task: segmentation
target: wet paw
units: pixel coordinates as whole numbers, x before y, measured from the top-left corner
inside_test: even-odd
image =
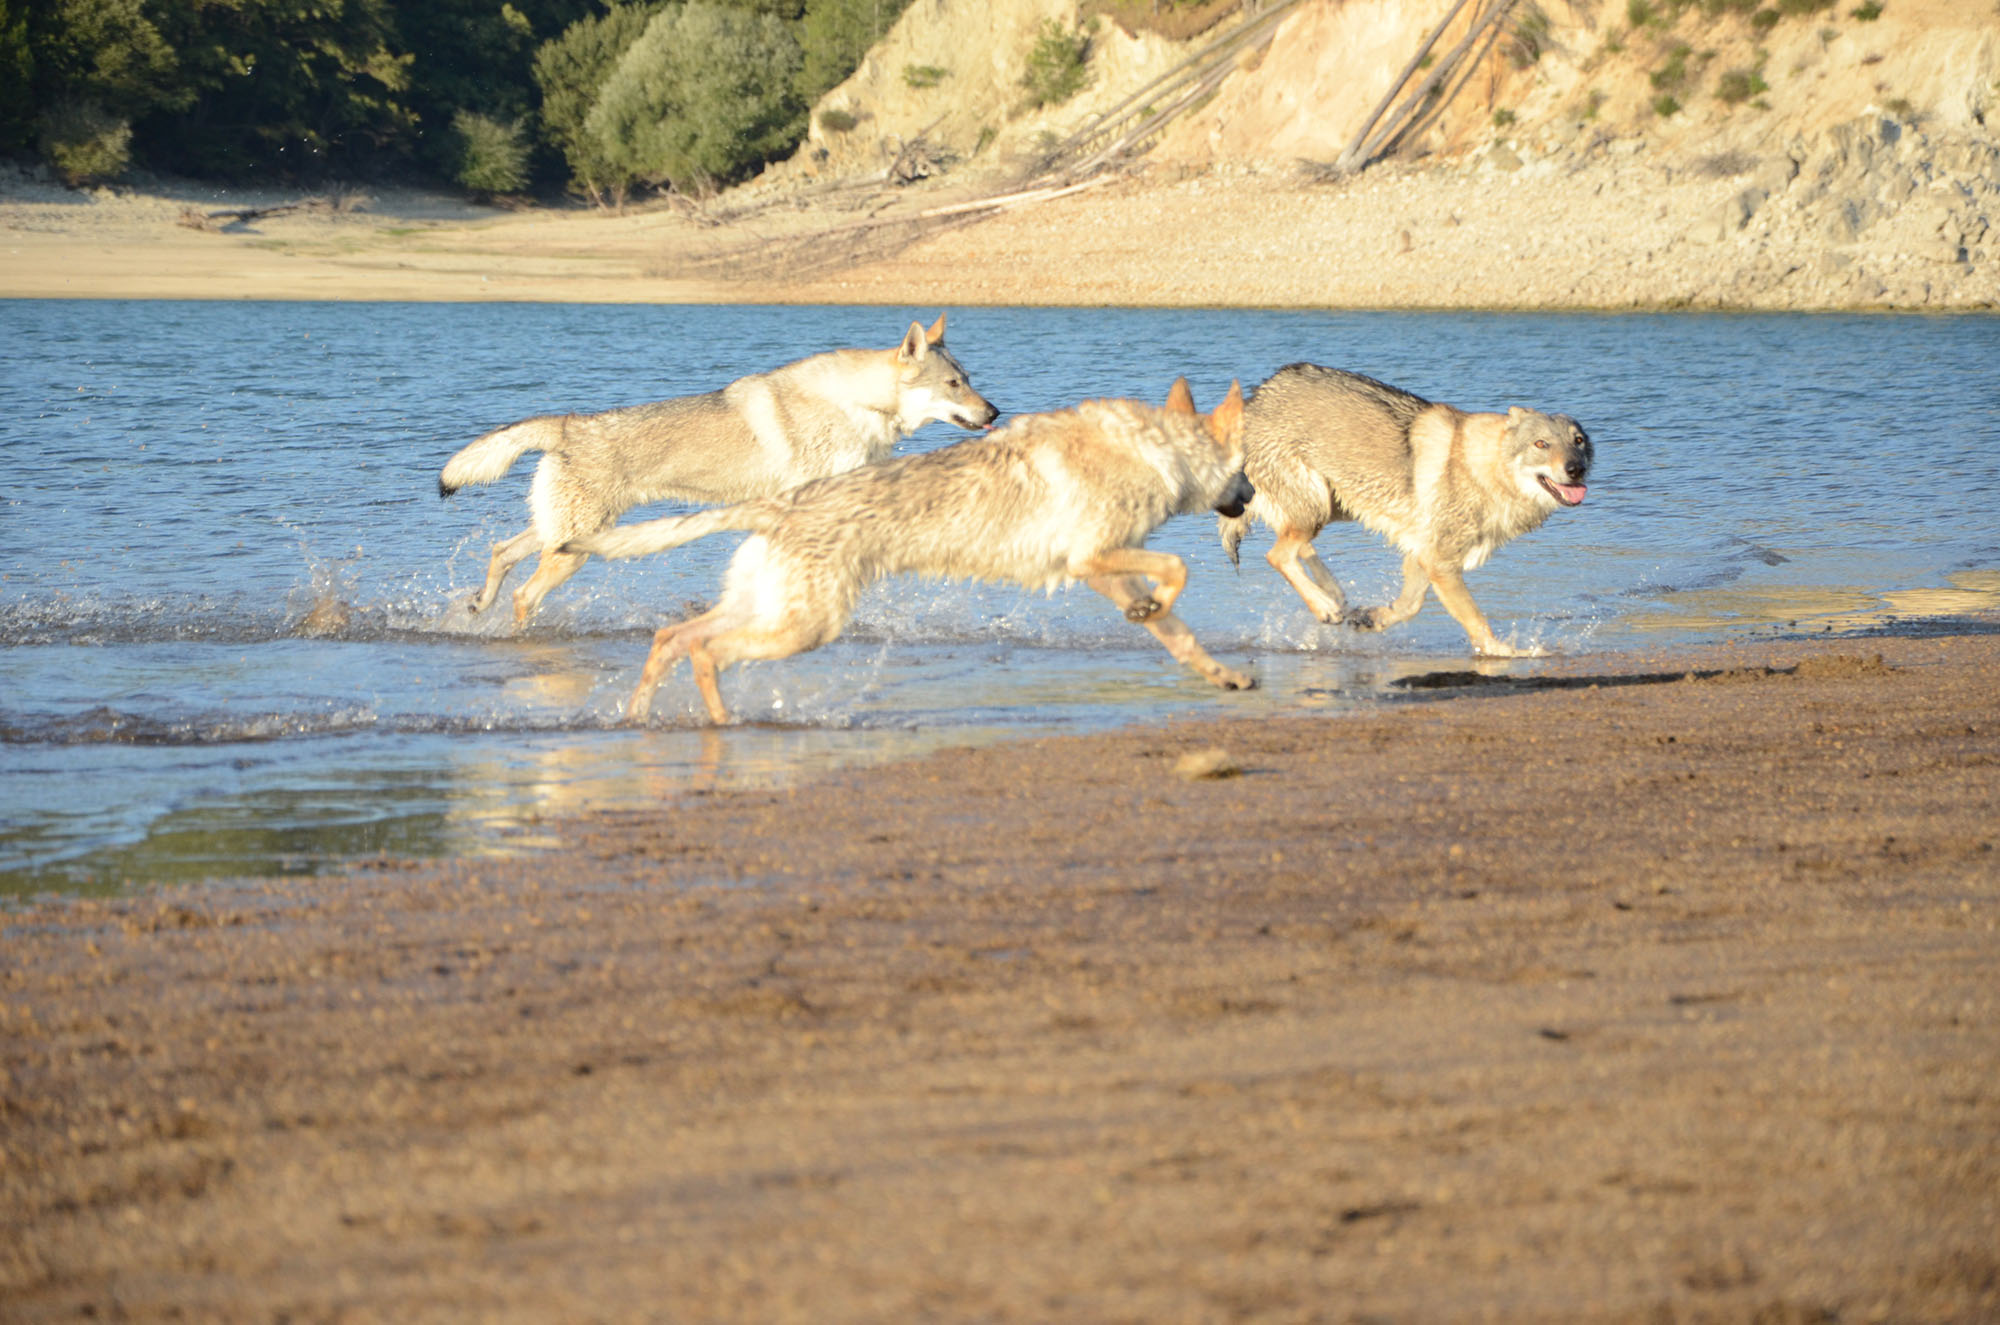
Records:
[[[1380,609],[1372,608],[1356,608],[1348,611],[1342,619],[1342,623],[1355,630],[1366,632],[1377,632],[1384,628]]]
[[[1162,610],[1161,604],[1150,595],[1135,600],[1125,607],[1124,615],[1128,621],[1135,623],[1143,623],[1159,615]]]
[[[1247,690],[1256,688],[1255,678],[1247,674],[1229,669],[1220,669],[1212,679],[1219,687],[1229,690]]]

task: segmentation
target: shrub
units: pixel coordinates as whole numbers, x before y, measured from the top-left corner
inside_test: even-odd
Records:
[[[39,150],[62,181],[73,188],[108,180],[122,173],[130,162],[131,124],[90,101],[61,102],[39,117]]]
[[[528,150],[520,121],[500,122],[479,113],[460,110],[454,114],[452,129],[456,142],[454,177],[461,186],[475,194],[490,195],[520,192],[528,180]]]
[[[939,66],[906,64],[902,72],[903,81],[911,88],[921,90],[937,87],[949,74],[949,70]]]
[[[774,15],[698,2],[670,8],[656,15],[619,60],[585,120],[585,129],[605,159],[638,179],[688,192],[701,192],[732,181],[794,145],[804,130],[805,109],[793,88],[803,55],[789,25]]]
[[[1870,22],[1877,20],[1883,12],[1883,5],[1873,0],[1867,2],[1850,11],[1850,15],[1859,21]]]
[[[1820,12],[1832,8],[1836,0],[1778,0],[1778,7],[1781,13],[1788,16],[1802,16]]]
[[[1516,123],[1516,114],[1509,109],[1501,108],[1494,111],[1492,117],[1492,123],[1497,127],[1506,127]]]
[[[1645,26],[1655,18],[1654,11],[1649,0],[1627,0],[1626,10],[1628,26],[1635,29]]]
[[[1648,76],[1654,91],[1667,91],[1681,87],[1686,82],[1688,61],[1693,52],[1691,47],[1685,43],[1676,43],[1668,52],[1665,62]]]
[[[1580,110],[1580,118],[1586,121],[1593,121],[1597,119],[1606,98],[1604,93],[1595,89],[1591,89],[1585,98]]]
[[[1512,39],[1508,48],[1509,61],[1518,69],[1525,69],[1537,63],[1549,44],[1551,33],[1551,21],[1539,5],[1530,0],[1511,25]]]
[[[818,113],[819,124],[826,130],[838,133],[844,133],[853,129],[859,121],[857,116],[851,111],[838,107],[828,107]]]
[[[1672,95],[1662,94],[1654,99],[1651,104],[1655,114],[1663,118],[1677,114],[1682,108],[1680,104]]]
[[[1028,105],[1032,108],[1058,104],[1071,98],[1085,86],[1089,77],[1087,62],[1089,35],[1081,30],[1071,31],[1052,19],[1043,21],[1021,82],[1028,94]]]
[[[1752,14],[1750,20],[1752,27],[1760,33],[1770,31],[1780,20],[1781,16],[1775,9],[1761,8]]]
[[[1738,69],[1725,72],[1718,81],[1717,97],[1729,105],[1738,105],[1770,89],[1756,69]]]

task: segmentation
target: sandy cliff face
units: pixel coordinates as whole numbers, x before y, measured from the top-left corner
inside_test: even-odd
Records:
[[[1693,4],[1676,19],[1632,26],[1630,0],[1520,0],[1509,35],[1490,46],[1444,108],[1402,150],[1406,157],[1458,160],[1497,144],[1543,156],[1583,140],[1637,138],[1657,155],[1688,158],[1732,151],[1777,152],[1869,113],[1920,124],[1929,138],[1992,141],[2000,98],[2000,11],[1991,0],[1889,0],[1871,22],[1842,6],[1761,26],[1739,11],[1710,16]],[[1065,135],[1168,68],[1208,38],[1176,43],[1097,19],[1090,48],[1091,84],[1062,106],[1030,111],[1024,104],[1021,77],[1041,24],[1080,25],[1075,0],[917,0],[854,76],[823,98],[792,172],[835,178],[875,171],[918,134],[945,150],[950,166],[981,174],[1028,159],[1047,134]],[[1153,145],[1148,159],[1189,167],[1331,161],[1345,146],[1452,0],[1306,0],[1286,16],[1265,53],[1245,59],[1206,105],[1180,119]],[[1468,23],[1472,4],[1435,48],[1448,50]],[[1746,96],[1724,96],[1728,76]],[[1678,108],[1661,114],[1662,97],[1672,97]]]

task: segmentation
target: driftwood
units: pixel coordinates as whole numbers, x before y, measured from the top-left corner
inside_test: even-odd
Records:
[[[1448,95],[1438,95],[1444,82],[1463,72],[1467,77],[1498,36],[1498,26],[1513,9],[1516,0],[1490,0],[1475,16],[1461,39],[1404,98],[1378,129],[1377,125],[1410,75],[1463,8],[1465,0],[1460,0],[1427,39],[1347,148],[1333,164],[1336,174],[1360,170],[1390,147],[1400,142],[1413,120],[1426,125],[1467,80],[1461,76]],[[1467,52],[1485,36],[1487,45],[1469,62]]]
[[[184,209],[178,223],[184,227],[213,232],[247,225],[271,216],[299,213],[333,212],[342,209],[335,201],[324,198],[309,198],[292,202],[268,206],[204,211],[191,207]]]

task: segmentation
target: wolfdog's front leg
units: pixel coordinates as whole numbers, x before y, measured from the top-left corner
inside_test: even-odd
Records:
[[[1518,649],[1499,640],[1472,598],[1460,572],[1455,568],[1433,568],[1430,575],[1431,583],[1445,607],[1467,632],[1476,653],[1491,657],[1546,657],[1546,651],[1540,648]]]
[[[1143,576],[1153,581],[1156,587],[1149,593],[1138,591],[1123,601],[1106,590],[1099,589],[1119,603],[1128,620],[1139,624],[1169,612],[1185,586],[1187,577],[1185,563],[1175,556],[1139,548],[1117,548],[1098,554],[1072,569],[1072,573],[1096,586],[1095,577],[1120,577]]]
[[[1316,617],[1325,624],[1338,624],[1346,615],[1345,600],[1338,583],[1317,556],[1308,535],[1298,530],[1282,530],[1265,558],[1292,587]]]
[[[1378,631],[1407,620],[1419,610],[1431,585],[1431,578],[1419,558],[1406,554],[1403,564],[1404,583],[1398,597],[1390,604],[1380,607],[1355,609],[1346,615],[1346,623],[1359,630]]]
[[[1170,613],[1156,609],[1142,616],[1134,616],[1135,605],[1152,602],[1143,581],[1133,576],[1105,575],[1089,577],[1085,582],[1120,607],[1128,618],[1139,622],[1163,644],[1176,660],[1192,668],[1213,684],[1226,689],[1249,689],[1255,686],[1255,678],[1219,663],[1206,653],[1181,621]]]

